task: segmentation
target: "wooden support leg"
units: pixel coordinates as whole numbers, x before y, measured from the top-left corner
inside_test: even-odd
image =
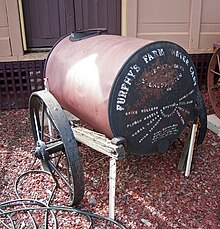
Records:
[[[110,161],[110,165],[109,182],[109,218],[114,220],[115,208],[115,197],[116,181],[116,159],[111,158]]]
[[[185,176],[188,177],[190,173],[191,166],[193,154],[195,144],[196,136],[198,126],[197,122],[196,124],[193,124],[192,128],[191,137],[190,141],[188,154],[187,161],[186,165]]]
[[[185,142],[182,153],[179,160],[178,166],[178,170],[181,171],[185,171],[187,158],[189,150],[189,146],[192,133],[192,126],[191,126],[188,134],[185,140]]]

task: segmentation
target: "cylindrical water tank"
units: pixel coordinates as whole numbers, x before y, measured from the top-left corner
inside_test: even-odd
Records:
[[[159,41],[155,42],[142,39],[112,35],[101,34],[78,39],[74,38],[75,34],[71,34],[60,40],[53,48],[46,62],[45,71],[49,90],[59,102],[62,107],[78,117],[96,130],[111,138],[115,136],[120,136],[125,138],[127,143],[127,150],[135,154],[145,155],[164,151],[174,142],[183,130],[189,121],[194,120],[195,116],[195,107],[197,91],[197,84],[196,71],[193,63],[190,57],[185,50],[178,45],[174,43],[166,41]]]

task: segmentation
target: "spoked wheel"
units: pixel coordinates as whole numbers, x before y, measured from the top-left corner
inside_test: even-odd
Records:
[[[208,86],[208,91],[211,103],[216,114],[219,119],[220,117],[220,47],[213,55],[210,61],[210,62],[208,70],[208,80],[207,78]]]
[[[50,171],[58,186],[67,186],[69,191],[70,200],[67,205],[72,205],[80,203],[84,195],[84,175],[81,160],[75,139],[69,123],[62,109],[57,101],[49,91],[40,91],[32,93],[30,100],[30,116],[32,129],[36,146],[34,156],[41,160],[44,169]]]

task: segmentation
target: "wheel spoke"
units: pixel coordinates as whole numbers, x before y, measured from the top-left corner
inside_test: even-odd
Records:
[[[74,190],[70,183],[68,181],[63,175],[64,174],[60,173],[60,171],[56,168],[58,167],[54,166],[54,164],[50,161],[48,161],[49,165],[50,167],[51,165],[52,170],[54,170],[60,177],[63,181],[69,188],[70,190],[74,192]]]
[[[211,72],[215,74],[220,76],[220,73],[216,72],[215,70],[211,69]]]
[[[52,131],[52,127],[53,127],[58,134],[60,132],[58,131],[56,126],[53,120],[52,119],[51,115],[49,113],[48,109],[45,109],[45,113],[48,119],[49,119],[49,123],[51,124],[47,124],[53,126],[51,127],[49,129],[51,128]],[[51,135],[53,135],[52,132]]]
[[[215,91],[217,91],[219,87],[220,86],[216,85],[215,86],[210,88],[210,90]]]
[[[219,73],[220,71],[220,59],[218,53],[217,56],[218,67]]]
[[[34,113],[34,119],[36,131],[37,137],[37,141],[41,140],[40,137],[40,133],[38,124],[35,110],[34,111],[33,115]]]
[[[42,111],[41,124],[41,139],[43,142],[44,132],[44,113],[45,105],[46,104],[42,103]]]
[[[58,142],[48,145],[47,146],[46,151],[50,153],[49,154],[55,153],[59,151],[63,151],[64,150],[64,146],[62,141],[58,141]]]
[[[44,136],[49,138],[50,140],[51,138],[52,143],[54,141],[56,141],[59,140],[54,137],[50,135],[50,132],[49,134],[45,133],[44,132]],[[49,143],[51,141],[47,142]]]
[[[46,142],[46,146],[47,145],[61,141],[63,140],[61,138],[55,139],[57,138],[53,138],[53,139],[50,140],[52,141]],[[50,136],[48,135],[47,135],[45,136]]]
[[[62,153],[57,154],[59,155],[50,156],[50,159],[56,159],[56,165],[54,166],[57,166],[58,165],[60,160],[63,155],[63,151]]]

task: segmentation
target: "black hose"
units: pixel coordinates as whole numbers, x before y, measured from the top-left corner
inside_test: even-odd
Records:
[[[54,206],[50,205],[50,203],[54,194],[55,190],[57,187],[57,185],[55,185],[47,203],[33,199],[24,199],[20,198],[20,196],[18,192],[18,185],[20,180],[25,176],[31,173],[44,173],[50,175],[52,175],[50,173],[45,171],[39,170],[30,170],[20,175],[17,179],[14,186],[15,192],[18,198],[18,199],[13,200],[1,203],[0,206],[0,217],[5,216],[11,222],[9,223],[13,226],[9,226],[0,219],[0,225],[2,224],[7,228],[15,228],[15,225],[13,220],[11,216],[9,215],[22,212],[27,212],[32,220],[32,222],[35,228],[39,228],[38,227],[34,218],[31,213],[31,211],[36,210],[45,211],[45,228],[48,228],[48,212],[49,210],[51,214],[54,222],[54,228],[57,229],[58,227],[58,223],[54,212],[52,211],[68,211],[73,212],[84,215],[88,218],[89,223],[88,228],[92,228],[93,224],[93,218],[95,218],[101,220],[110,222],[116,225],[122,229],[126,229],[123,225],[116,221],[112,219],[101,216],[78,209],[72,207],[64,206]],[[23,208],[16,209],[8,211],[4,210],[8,207],[16,207],[18,206],[23,206]],[[27,207],[31,205],[36,205],[39,207]]]

